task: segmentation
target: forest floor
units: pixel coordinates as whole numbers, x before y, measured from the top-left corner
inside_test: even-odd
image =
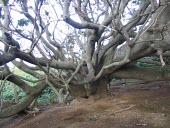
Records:
[[[153,82],[153,83],[125,86],[115,86],[111,87],[111,95],[99,100],[94,101],[94,98],[92,97],[89,99],[81,99],[77,100],[71,105],[57,105],[57,104],[49,106],[48,105],[49,109],[36,113],[26,115],[18,116],[12,118],[6,119],[0,121],[0,128],[170,128],[170,82]]]

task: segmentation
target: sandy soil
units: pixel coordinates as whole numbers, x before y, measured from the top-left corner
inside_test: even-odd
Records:
[[[84,99],[74,100],[72,105],[56,105],[50,106],[49,105],[50,109],[41,112],[24,115],[17,116],[9,119],[5,119],[0,121],[0,127],[3,128],[170,128],[170,87],[169,82],[154,82],[154,83],[135,85],[127,87],[117,86],[112,87],[110,96],[96,101],[95,102],[93,96],[89,99]]]

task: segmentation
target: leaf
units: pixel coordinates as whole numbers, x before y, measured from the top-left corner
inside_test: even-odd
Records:
[[[29,6],[29,9],[33,9],[33,7],[31,6]]]
[[[5,7],[6,5],[7,7],[7,5],[9,1],[10,0],[2,0],[2,1]]]
[[[2,15],[1,15],[0,19],[1,18],[3,21],[5,16],[3,15]]]
[[[25,25],[26,26],[28,26],[29,20],[23,18],[19,20],[18,21],[18,25],[22,27]]]
[[[49,16],[49,12],[45,10],[45,15],[48,16]]]
[[[19,29],[17,29],[17,32],[21,33],[23,30]]]

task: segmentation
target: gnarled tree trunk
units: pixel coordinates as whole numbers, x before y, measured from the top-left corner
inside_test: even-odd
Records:
[[[107,86],[109,82],[108,78],[106,77],[101,77],[101,78],[94,82],[90,84],[91,90],[91,94],[96,98],[94,99],[99,99],[104,98],[107,94]]]
[[[102,77],[97,80],[93,82],[88,85],[84,86],[82,85],[74,86],[70,86],[71,96],[72,96],[76,99],[77,98],[87,98],[91,96],[93,96],[96,98],[94,99],[99,99],[105,97],[107,93],[107,86],[109,82],[109,79],[106,77]]]

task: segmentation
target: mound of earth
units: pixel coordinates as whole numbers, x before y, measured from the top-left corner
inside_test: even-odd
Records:
[[[33,113],[26,115],[19,116],[8,119],[2,120],[0,122],[0,127],[3,128],[170,128],[170,87],[169,82],[154,82],[152,83],[136,85],[124,87],[120,86],[116,86],[111,87],[111,93],[108,97],[95,101],[93,97],[86,99],[79,99],[73,101],[72,105],[53,105],[50,109],[37,113]]]

